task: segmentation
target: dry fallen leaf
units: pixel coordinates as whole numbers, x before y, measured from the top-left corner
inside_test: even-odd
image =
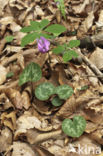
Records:
[[[14,111],[8,114],[7,113],[7,112],[2,113],[1,116],[1,123],[8,127],[12,130],[14,131],[16,128],[16,112]]]
[[[13,145],[11,146],[13,150],[12,155],[13,156],[22,156],[20,155],[25,156],[36,156],[36,155],[30,146],[26,143],[21,142],[17,141],[19,142],[13,142]]]
[[[34,0],[27,1],[19,0],[8,0],[2,1],[0,0],[0,55],[1,65],[0,69],[2,68],[0,75],[0,118],[1,122],[0,127],[0,151],[6,156],[53,156],[51,155],[60,156],[93,156],[92,152],[85,155],[85,153],[69,152],[71,143],[78,151],[78,146],[79,144],[84,147],[92,146],[94,148],[103,146],[103,105],[103,81],[99,81],[102,79],[103,61],[102,52],[103,44],[102,42],[103,20],[102,16],[103,12],[102,1],[98,0],[72,0],[64,1],[66,16],[66,21],[63,17],[57,5],[59,4],[52,0]],[[21,40],[27,34],[19,31],[20,29],[30,25],[30,21],[37,21],[39,22],[43,19],[48,19],[50,24],[60,24],[66,26],[66,31],[51,41],[49,54],[47,53],[43,54],[38,51],[37,46],[37,42],[36,40],[26,46],[21,48]],[[33,93],[35,88],[42,82],[51,82],[56,86],[64,84],[67,84],[73,88],[74,94],[63,102],[65,103],[59,107],[55,107],[51,105],[52,97],[46,101],[37,100]],[[62,54],[56,55],[52,52],[52,48],[56,48],[56,44],[70,43],[70,40],[81,39],[85,35],[91,39],[95,45],[94,49],[89,49],[88,42],[87,40],[85,48],[78,47],[73,49],[79,54],[79,57],[68,62],[64,63],[62,58]],[[64,118],[72,118],[76,115],[82,115],[86,120],[86,128],[82,136],[78,138],[71,138],[62,132],[61,125]],[[31,84],[27,83],[22,86],[18,86],[19,75],[29,62],[34,62],[40,64],[42,71],[42,76],[41,80]],[[12,42],[7,43],[4,38],[9,35],[15,36]],[[12,71],[15,75],[6,79],[6,74]],[[93,70],[92,65],[96,65],[96,71]],[[97,42],[102,44],[97,49]],[[100,32],[100,38],[98,38],[98,32]],[[91,64],[87,63],[91,60]],[[103,152],[99,155],[102,156]],[[99,75],[95,73],[100,73]]]
[[[7,95],[10,99],[14,106],[18,109],[22,109],[23,107],[23,103],[22,96],[19,91],[18,91],[14,89],[10,88],[11,89],[6,90],[6,93]]]
[[[1,17],[4,13],[4,11],[3,11],[6,5],[8,4],[9,0],[5,0],[5,1],[0,0],[0,15]]]
[[[4,83],[6,81],[7,69],[1,65],[0,66],[0,85]]]
[[[90,58],[91,62],[97,66],[99,68],[97,69],[103,70],[103,49],[102,49],[98,47],[97,47],[95,51],[91,54]]]
[[[1,132],[0,137],[0,153],[6,151],[12,143],[12,133],[9,128],[6,127],[2,130],[1,130],[0,134]]]

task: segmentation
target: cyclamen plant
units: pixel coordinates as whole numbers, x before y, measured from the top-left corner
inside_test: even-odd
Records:
[[[30,26],[22,28],[21,31],[21,32],[26,33],[21,42],[21,46],[23,47],[32,42],[36,39],[39,52],[44,53],[49,52],[50,48],[50,39],[54,39],[62,33],[66,31],[66,29],[64,26],[57,24],[53,24],[49,26],[47,25],[51,22],[45,19],[40,22],[32,21],[30,22]],[[57,107],[62,105],[65,101],[66,99],[70,98],[71,95],[72,97],[73,91],[72,87],[69,86],[65,84],[66,85],[62,85],[55,87],[53,84],[46,82],[37,86],[37,87],[34,92],[36,98],[42,101],[45,101],[50,100],[52,104],[52,105]],[[86,123],[85,119],[81,116],[77,116],[75,117],[74,117],[73,121],[69,119],[65,119],[62,124],[62,128],[63,132],[69,136],[74,137],[78,137],[83,134],[83,132],[85,129]],[[36,82],[40,80],[42,76],[42,72],[40,66],[37,64],[33,62],[31,62],[31,63],[27,65],[21,74],[19,78],[19,84],[20,86],[30,81],[31,82]],[[62,54],[64,62],[70,61],[73,57],[78,57],[78,54],[72,49],[80,45],[80,41],[78,40],[72,40],[68,43],[64,43],[66,44],[59,45],[53,49],[52,48],[53,53],[58,54]],[[8,36],[5,38],[7,42],[11,42],[14,38],[13,36]],[[13,72],[12,74],[7,75],[7,77],[9,77],[13,76]],[[59,0],[57,1],[63,2],[63,0]],[[65,15],[62,11],[64,18],[65,16]],[[64,3],[58,3],[62,5]]]

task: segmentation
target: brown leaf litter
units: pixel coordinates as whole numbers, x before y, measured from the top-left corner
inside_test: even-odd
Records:
[[[54,0],[37,0],[33,1],[13,0],[6,0],[4,1],[0,0],[0,155],[11,156],[78,156],[102,156],[103,154],[102,148],[103,144],[103,3],[99,0],[75,0],[69,1],[63,0],[66,8],[66,20],[64,20]],[[43,19],[48,19],[51,24],[56,23],[63,24],[67,30],[63,35],[56,38],[56,41],[62,44],[75,39],[80,39],[81,43],[80,47],[75,49],[79,56],[78,58],[64,64],[63,62],[62,56],[53,55],[51,50],[50,55],[51,60],[48,61],[48,54],[43,55],[39,53],[36,45],[36,41],[27,45],[24,49],[20,45],[22,37],[24,37],[24,33],[20,32],[21,28],[29,25],[31,20],[36,21],[40,21]],[[56,86],[64,84],[67,84],[74,89],[74,94],[68,99],[64,101],[63,105],[57,108],[51,105],[52,96],[49,101],[41,101],[32,96],[32,89],[42,82],[51,82]],[[61,126],[63,119],[68,118],[72,119],[76,115],[81,115],[85,118],[87,123],[85,131],[81,137],[77,138],[72,138],[66,135],[62,131]],[[28,83],[21,87],[18,84],[19,76],[27,64],[31,62],[31,61],[39,64],[42,68],[43,76],[39,82],[30,84]],[[14,40],[10,43],[6,43],[5,37],[9,35],[14,35]],[[11,72],[15,73],[13,77],[7,78],[7,73]],[[52,48],[56,47],[54,40],[51,44]],[[83,152],[79,153],[79,146],[82,146]],[[85,89],[81,89],[85,86],[89,86]],[[98,150],[101,150],[101,153],[97,154]],[[72,146],[74,150],[70,150]]]

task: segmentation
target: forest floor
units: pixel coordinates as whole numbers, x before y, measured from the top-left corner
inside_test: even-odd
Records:
[[[103,0],[64,0],[64,10],[65,15],[63,16],[58,6],[61,2],[53,0],[0,0],[0,156],[68,156],[103,156],[102,148],[103,150]],[[47,25],[58,24],[63,26],[67,29],[52,40],[48,39],[50,46],[47,53],[39,52],[38,41],[36,40],[27,44],[23,48],[21,45],[21,41],[25,34],[19,30],[30,25],[30,21],[35,21],[40,22],[45,19],[51,22]],[[40,100],[35,96],[34,91],[37,86],[46,82],[51,83],[56,87],[66,85],[73,89],[73,93],[69,98],[63,99],[62,105],[55,106],[51,104],[55,95],[53,95],[46,100]],[[32,62],[38,64],[42,72],[42,78],[36,82],[28,82],[23,79],[26,82],[19,86],[20,76],[27,65]],[[52,49],[56,48],[57,44],[62,45],[70,42],[72,40],[80,40],[80,46],[72,48],[78,55],[78,57],[72,57],[69,61],[65,62],[63,58],[62,54],[55,54]],[[82,116],[86,123],[85,129],[79,130],[82,123],[78,121],[72,128],[77,133],[82,132],[79,137],[73,137],[70,133],[71,127],[64,132],[62,124],[66,118],[68,122],[72,122],[72,118]],[[47,90],[47,93],[44,90],[43,96],[50,91]],[[12,37],[7,40],[7,36]],[[67,95],[67,91],[63,94]],[[33,75],[36,75],[35,71]]]

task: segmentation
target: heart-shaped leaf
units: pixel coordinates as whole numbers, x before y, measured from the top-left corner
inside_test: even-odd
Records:
[[[57,106],[55,107],[62,105],[63,104],[63,100],[62,100],[57,96],[55,96],[52,100],[52,102],[51,100],[52,105]]]
[[[41,79],[42,75],[42,73],[41,69],[39,65],[33,62],[31,62],[31,63],[27,65],[25,69],[23,71],[19,78],[19,85],[23,85],[25,83],[29,81],[35,82]]]
[[[49,97],[53,94],[55,94],[55,87],[53,86],[54,85],[48,82],[47,82],[40,84],[35,90],[35,96],[40,100],[45,101],[43,100],[48,100]]]
[[[70,97],[73,93],[73,89],[69,86],[65,84],[66,85],[63,85],[56,87],[56,93],[59,97],[60,99],[64,99],[65,100]]]
[[[86,125],[86,120],[81,116],[76,116],[73,118],[73,122],[71,119],[64,119],[64,121],[62,123],[62,128],[63,132],[69,136],[74,137],[80,137],[83,133],[85,129]]]

